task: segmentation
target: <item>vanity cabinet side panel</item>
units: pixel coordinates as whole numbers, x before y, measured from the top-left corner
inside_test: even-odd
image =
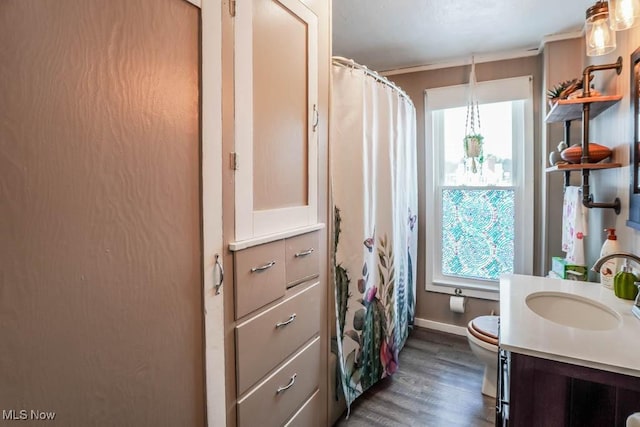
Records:
[[[567,425],[572,427],[593,426],[601,426],[610,425],[615,416],[616,396],[616,389],[607,385],[576,379],[572,379],[571,384],[570,415],[570,421]]]
[[[538,370],[536,364],[536,359],[531,357],[511,352],[510,394],[509,409],[509,424],[516,426],[525,425],[545,427],[563,427],[568,425],[568,395],[569,379]]]

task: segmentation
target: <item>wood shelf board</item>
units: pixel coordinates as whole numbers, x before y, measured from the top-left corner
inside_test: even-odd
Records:
[[[551,108],[545,119],[547,123],[568,121],[582,118],[582,108],[583,104],[591,104],[590,109],[590,117],[593,118],[610,107],[618,102],[622,99],[622,95],[609,95],[605,96],[601,96],[560,100]]]
[[[576,171],[585,169],[594,170],[607,169],[618,168],[622,166],[621,163],[579,163],[575,164],[561,164],[546,168],[546,172],[565,171]]]

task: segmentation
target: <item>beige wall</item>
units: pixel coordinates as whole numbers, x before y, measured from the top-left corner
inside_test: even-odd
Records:
[[[463,84],[468,83],[470,65],[450,68],[434,70],[392,76],[389,78],[403,88],[412,99],[415,104],[417,115],[418,167],[418,188],[419,206],[423,207],[426,203],[426,192],[425,185],[426,163],[424,141],[425,136],[424,113],[424,89]],[[449,295],[427,292],[425,288],[425,263],[423,259],[418,265],[416,317],[466,327],[466,322],[477,315],[488,314],[492,311],[498,312],[498,302],[470,298],[465,315],[453,313],[449,310]],[[542,91],[542,73],[540,56],[523,58],[476,65],[476,74],[478,81],[492,80],[527,75],[533,75],[534,95],[534,123],[540,123],[540,95]],[[424,209],[420,209],[418,222],[420,231],[418,252],[421,257],[425,254],[425,231],[431,226],[431,220],[425,217]],[[540,164],[540,126],[536,125],[534,135],[536,157],[534,161],[536,165]],[[537,169],[533,185],[536,201],[539,197],[540,171]],[[540,215],[536,213],[534,235],[538,237]],[[539,263],[535,259],[534,271],[540,270]],[[536,253],[538,253],[540,243],[536,240]]]
[[[562,235],[562,214],[564,174],[560,172],[541,174],[544,190],[546,194],[542,201],[540,210],[544,213],[545,220],[543,225],[545,229],[542,234],[545,238],[545,251],[539,254],[543,266],[542,273],[544,274],[551,269],[551,257],[556,256],[564,257],[565,253],[561,251]],[[584,48],[583,38],[578,38],[547,43],[544,47],[543,56],[544,82],[543,91],[563,81],[575,78],[580,76],[584,67]],[[545,149],[542,159],[545,166],[549,166],[548,155],[551,151],[557,150],[559,142],[565,140],[563,123],[543,123],[542,134],[542,145]],[[569,145],[581,142],[582,135],[581,128],[581,121],[571,122],[570,131],[570,141],[566,141]],[[580,173],[571,173],[571,185],[580,185]],[[549,111],[549,106],[546,100],[542,105],[542,120]]]
[[[204,408],[199,181],[199,10],[183,0],[112,0],[105,2],[78,0],[3,0],[0,9],[0,203],[0,338],[0,409],[56,411],[55,421],[42,424],[54,426],[193,426],[204,424]]]

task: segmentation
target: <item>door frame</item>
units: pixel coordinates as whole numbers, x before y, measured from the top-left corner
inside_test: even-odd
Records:
[[[224,329],[224,285],[219,288],[220,293],[216,294],[216,284],[222,281],[223,245],[222,224],[222,70],[221,64],[222,50],[222,0],[185,0],[201,8],[201,151],[202,231],[203,305],[205,390],[206,404],[206,422],[208,426],[225,426],[227,422],[226,417],[226,394]],[[216,260],[220,263],[220,267],[216,267]]]

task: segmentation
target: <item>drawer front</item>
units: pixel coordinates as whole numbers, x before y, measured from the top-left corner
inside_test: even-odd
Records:
[[[304,403],[303,407],[299,409],[293,417],[285,425],[285,427],[320,427],[320,417],[319,415],[321,410],[320,403],[320,392],[316,391],[312,397]]]
[[[236,331],[238,395],[242,394],[256,382],[284,360],[303,344],[320,331],[320,313],[321,289],[320,284],[316,283],[310,287],[237,326]]]
[[[292,286],[305,280],[319,275],[319,231],[305,234],[285,239],[286,249],[286,276],[287,286]]]
[[[249,248],[235,253],[235,266],[236,318],[239,318],[285,295],[286,290],[284,252],[284,239],[269,243]]]
[[[293,357],[284,365],[238,401],[238,427],[252,427],[256,426],[267,427],[279,427],[283,425],[318,387],[320,374],[320,340],[319,336]]]

